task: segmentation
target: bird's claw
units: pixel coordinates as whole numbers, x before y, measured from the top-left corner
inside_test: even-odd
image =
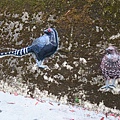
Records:
[[[101,89],[108,89],[109,88],[108,85],[105,85],[100,88]]]
[[[42,65],[38,66],[39,68],[46,69],[51,69],[46,65]]]
[[[109,91],[111,89],[117,88],[113,85],[105,85],[100,88],[102,91],[104,88],[105,91]]]
[[[116,88],[115,85],[109,85],[108,87],[112,89]]]

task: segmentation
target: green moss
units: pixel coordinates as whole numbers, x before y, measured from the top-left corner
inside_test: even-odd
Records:
[[[79,103],[79,100],[76,96],[75,101],[77,103]]]

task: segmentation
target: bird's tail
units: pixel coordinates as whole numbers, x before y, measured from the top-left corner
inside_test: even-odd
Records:
[[[23,48],[19,50],[15,50],[8,52],[4,52],[0,53],[0,59],[1,57],[10,56],[14,56],[19,57],[24,55],[30,53],[30,48],[28,47],[24,48]]]

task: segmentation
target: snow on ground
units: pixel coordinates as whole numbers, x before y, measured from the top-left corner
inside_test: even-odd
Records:
[[[0,92],[0,120],[120,120],[120,118],[119,116],[115,117],[114,114],[111,114],[106,117],[106,115],[102,113],[95,111],[90,111],[84,108],[76,106],[67,105],[63,104],[59,104],[59,103],[47,100],[38,100],[30,98],[26,98],[20,95],[15,94],[11,94],[2,92]]]

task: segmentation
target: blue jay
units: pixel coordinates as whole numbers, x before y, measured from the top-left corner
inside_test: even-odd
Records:
[[[43,66],[43,62],[45,58],[49,57],[55,53],[57,51],[59,42],[58,35],[57,31],[53,28],[49,28],[45,30],[44,29],[44,34],[45,35],[41,36],[33,41],[32,45],[29,46],[25,48],[23,48],[19,50],[15,50],[13,51],[0,53],[0,58],[6,56],[11,56],[11,55],[19,57],[20,56],[27,55],[25,54],[31,53],[35,55],[36,62],[39,68],[45,68],[48,66],[44,65]]]

